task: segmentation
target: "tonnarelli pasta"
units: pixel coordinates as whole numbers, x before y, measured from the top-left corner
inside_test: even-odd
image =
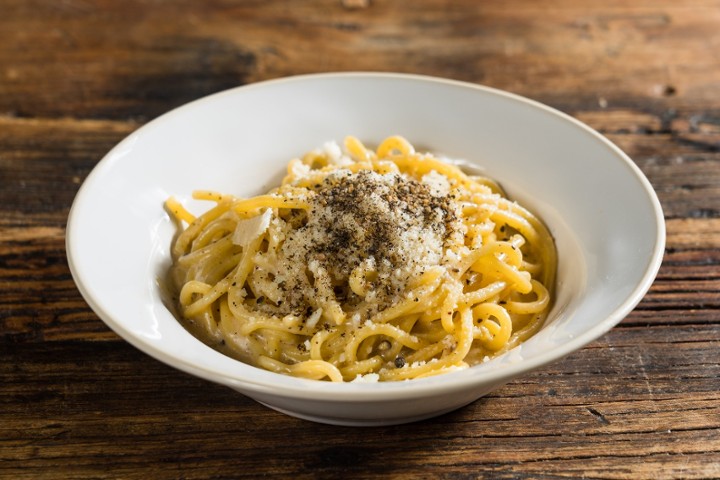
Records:
[[[516,346],[539,330],[550,307],[557,257],[552,239],[543,224],[525,208],[506,198],[497,185],[486,178],[466,174],[458,167],[427,153],[418,153],[406,139],[396,136],[385,139],[374,152],[352,136],[345,139],[343,148],[334,142],[291,161],[281,185],[264,195],[246,199],[209,191],[194,191],[193,198],[214,201],[214,206],[197,218],[171,197],[165,206],[180,226],[187,224],[173,243],[170,276],[178,312],[187,328],[210,345],[238,359],[274,372],[308,378],[336,381],[401,380],[419,378],[468,367]]]

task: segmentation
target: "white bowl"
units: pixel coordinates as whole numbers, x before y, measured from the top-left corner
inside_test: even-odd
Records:
[[[575,119],[534,101],[489,88],[443,79],[399,74],[349,73],[301,76],[254,84],[215,94],[171,111],[137,130],[108,153],[86,179],[73,204],[67,227],[67,253],[74,280],[89,305],[108,326],[142,351],[178,369],[230,387],[270,407],[295,416],[321,422],[350,425],[373,425],[409,422],[441,414],[468,404],[513,379],[579,349],[614,326],[636,306],[652,283],[662,260],[665,236],[662,210],[651,185],[631,160],[606,139]],[[330,140],[340,140],[351,133],[372,146],[388,135],[401,134],[418,147],[476,164],[545,220],[556,240],[559,252],[557,299],[545,327],[525,344],[493,360],[468,369],[430,378],[404,382],[336,384],[288,377],[249,366],[221,354],[197,340],[181,326],[164,305],[157,280],[170,265],[169,247],[175,229],[162,208],[170,194],[187,201],[193,189],[208,189],[245,196],[262,193],[279,181],[289,160]],[[189,205],[198,212],[208,206],[190,201]]]

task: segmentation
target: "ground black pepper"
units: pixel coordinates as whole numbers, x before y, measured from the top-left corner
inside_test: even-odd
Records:
[[[329,276],[334,300],[352,304],[364,300],[347,287],[350,275],[359,266],[365,263],[374,274],[366,279],[373,301],[381,310],[393,303],[405,288],[408,280],[421,274],[427,266],[440,264],[444,242],[453,232],[457,220],[452,195],[434,192],[430,185],[404,175],[392,173],[382,175],[368,170],[361,170],[356,173],[346,170],[340,170],[315,185],[314,195],[309,199],[310,207],[302,225],[294,224],[281,248],[285,261],[290,269],[304,271],[308,285],[301,287],[295,282],[291,285],[286,308],[303,309],[309,304],[317,305],[318,295],[322,295],[314,278],[318,272]],[[284,278],[292,282],[292,274]]]

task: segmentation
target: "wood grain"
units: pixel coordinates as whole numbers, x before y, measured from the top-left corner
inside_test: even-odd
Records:
[[[210,1],[0,0],[0,311],[0,479],[85,478],[442,478],[555,479],[720,478],[720,29],[720,4],[717,0],[576,2],[572,0],[455,1],[419,0],[415,2],[315,0],[280,2],[214,0]],[[97,318],[74,287],[65,256],[65,227],[71,203],[83,180],[109,148],[145,122],[185,102],[237,85],[302,73],[352,70],[395,71],[443,76],[496,87],[540,100],[591,125],[628,153],[657,191],[666,217],[667,247],[659,276],[642,302],[614,329],[585,348],[508,385],[465,408],[439,418],[404,426],[358,429],[312,424],[271,411],[232,391],[173,370],[124,343]]]

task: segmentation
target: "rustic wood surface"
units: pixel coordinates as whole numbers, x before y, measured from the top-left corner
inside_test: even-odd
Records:
[[[272,475],[291,478],[601,478],[605,479],[720,478],[720,0],[607,0],[600,2],[565,0],[414,0],[195,1],[191,0],[0,0],[0,479],[83,478],[253,478]],[[276,413],[230,390],[181,373],[151,359],[117,337],[91,311],[74,286],[65,258],[64,237],[68,209],[84,177],[114,144],[147,121],[180,104],[229,87],[300,73],[351,70],[396,71],[443,76],[501,88],[547,103],[591,125],[622,147],[646,174],[660,196],[667,222],[667,251],[657,280],[637,309],[608,334],[560,362],[543,368],[454,413],[415,424],[378,428],[345,428],[314,424]]]

